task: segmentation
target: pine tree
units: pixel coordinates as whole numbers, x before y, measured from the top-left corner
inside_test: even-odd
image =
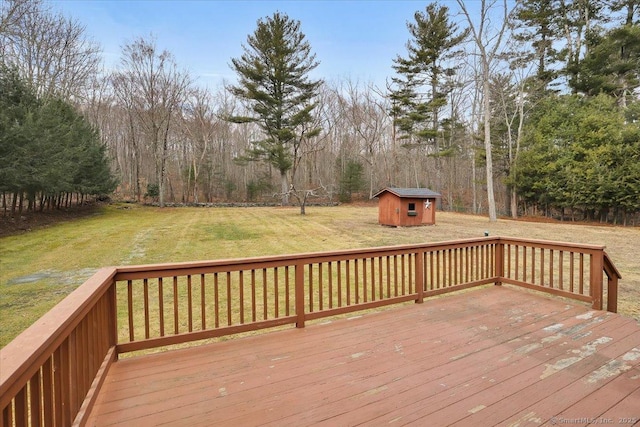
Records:
[[[314,99],[322,81],[310,79],[309,73],[319,65],[304,34],[300,31],[300,22],[291,19],[285,14],[275,12],[273,16],[258,20],[255,32],[247,37],[247,44],[242,46],[244,53],[238,58],[232,59],[232,67],[238,76],[238,84],[230,87],[231,92],[249,105],[253,115],[249,116],[233,116],[228,120],[238,123],[256,122],[263,132],[262,139],[252,142],[252,148],[246,152],[245,160],[267,162],[280,172],[281,182],[282,204],[288,204],[289,183],[287,174],[292,169],[303,140],[319,134],[320,129],[312,127],[312,111],[315,107]]]
[[[447,78],[453,74],[455,69],[449,66],[452,59],[461,54],[457,49],[467,35],[467,30],[458,31],[458,26],[449,21],[449,11],[447,7],[431,3],[426,7],[425,12],[417,11],[414,15],[414,21],[407,24],[411,38],[407,44],[407,56],[396,56],[393,67],[397,74],[392,80],[394,86],[390,91],[390,97],[393,106],[391,114],[394,119],[394,124],[399,131],[399,138],[403,140],[406,148],[426,148],[430,154],[437,158],[442,154],[439,136],[442,132],[443,110],[448,103],[448,96],[452,89]],[[437,159],[435,165],[440,166]]]
[[[39,197],[41,210],[44,206],[41,202],[46,198],[60,198],[61,194],[74,192],[86,195],[102,195],[111,193],[116,185],[98,133],[68,102],[55,98],[39,100],[27,81],[19,76],[17,72],[0,66],[0,191],[14,194],[14,200],[27,196],[29,210],[35,210]]]
[[[20,78],[16,70],[0,65],[0,191],[15,193],[21,188],[21,177],[25,175],[25,163],[29,160],[20,155],[31,142],[25,137],[25,127],[33,114],[40,106],[34,92],[26,82]]]
[[[516,3],[515,7],[512,13],[515,39],[521,42],[530,44],[533,52],[523,57],[521,61],[537,61],[536,75],[537,85],[547,89],[550,82],[555,79],[557,73],[551,66],[556,60],[558,53],[553,46],[554,41],[558,39],[555,20],[557,13],[555,2],[551,0],[529,0]]]
[[[621,107],[626,108],[628,103],[628,99],[633,99],[633,94],[640,85],[640,26],[626,25],[611,30],[602,37],[591,37],[589,55],[582,61],[578,74],[574,82],[574,88],[589,95],[595,96],[600,93],[605,93],[615,97]]]

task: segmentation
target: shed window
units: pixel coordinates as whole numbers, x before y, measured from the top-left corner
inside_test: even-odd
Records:
[[[408,203],[408,216],[417,216],[417,213],[415,209],[416,206],[415,203]]]

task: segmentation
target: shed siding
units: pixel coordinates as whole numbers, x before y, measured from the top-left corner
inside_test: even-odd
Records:
[[[379,223],[383,225],[396,226],[400,225],[400,216],[399,212],[400,206],[400,199],[394,195],[390,193],[386,193],[379,196]]]
[[[400,200],[401,204],[400,215],[400,226],[418,226],[422,224],[423,209],[422,208],[423,201],[421,199],[411,198],[404,198]],[[414,204],[414,208],[415,216],[409,216],[409,204]]]
[[[422,224],[431,225],[435,224],[436,208],[436,199],[427,199],[422,201],[422,206],[421,211],[423,212],[422,219]]]

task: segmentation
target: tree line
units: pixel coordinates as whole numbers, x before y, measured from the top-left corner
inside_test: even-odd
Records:
[[[116,180],[111,171],[106,147],[100,137],[99,130],[82,115],[74,102],[74,91],[95,72],[96,58],[90,55],[99,51],[84,41],[81,26],[59,15],[52,14],[37,2],[16,1],[2,3],[0,26],[0,52],[2,56],[0,63],[0,186],[4,216],[29,211],[67,207],[73,202],[82,203],[86,197],[109,194],[116,189]]]
[[[474,11],[460,0],[455,11],[438,3],[428,4],[407,21],[407,43],[390,62],[395,72],[383,87],[350,78],[316,79],[309,77],[320,61],[303,31],[304,24],[279,11],[261,19],[242,45],[243,54],[230,60],[237,79],[214,89],[202,88],[188,70],[179,66],[171,52],[158,47],[154,37],[140,37],[123,45],[117,69],[99,73],[99,48],[89,41],[82,24],[61,16],[43,1],[2,0],[0,28],[3,82],[18,78],[36,104],[48,109],[49,123],[76,123],[73,131],[51,132],[44,123],[26,125],[22,139],[12,137],[0,126],[0,180],[4,206],[14,207],[23,196],[28,201],[66,193],[103,194],[115,187],[117,197],[142,201],[193,203],[223,201],[276,201],[303,205],[312,198],[347,201],[355,197],[367,199],[383,186],[428,187],[443,194],[441,208],[487,214],[492,221],[499,215],[539,214],[566,219],[636,223],[640,216],[640,101],[640,3],[636,0],[526,0],[513,3],[502,0],[474,2]],[[62,161],[43,162],[54,170],[34,176],[17,174],[27,145],[43,144],[45,134],[78,170],[63,173]],[[93,151],[93,166],[80,168],[72,153]],[[83,184],[81,169],[94,172],[103,186]],[[83,142],[102,149],[74,149],[69,137]],[[102,155],[108,170],[99,169]]]

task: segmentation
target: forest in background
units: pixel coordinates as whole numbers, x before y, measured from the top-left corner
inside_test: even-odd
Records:
[[[61,207],[89,196],[110,196],[125,200],[188,203],[236,202],[280,202],[287,187],[298,204],[310,198],[333,201],[367,199],[384,186],[427,187],[442,193],[442,209],[495,215],[542,215],[565,219],[637,224],[640,219],[640,8],[639,0],[571,0],[480,1],[480,14],[471,16],[461,0],[456,13],[437,3],[426,4],[407,24],[407,46],[394,58],[387,58],[396,72],[383,87],[354,79],[318,80],[306,102],[305,117],[291,141],[279,146],[288,161],[285,172],[264,154],[265,128],[250,118],[256,114],[248,97],[242,97],[242,78],[213,90],[199,86],[197,80],[151,37],[141,37],[123,46],[117,70],[103,71],[99,46],[91,41],[83,24],[64,16],[46,1],[0,0],[0,187],[3,216],[19,211]],[[258,29],[243,46],[249,54],[261,41]],[[291,33],[303,36],[304,21]],[[276,19],[276,14],[257,23],[270,24]],[[296,24],[295,17],[285,17],[284,24]]]

